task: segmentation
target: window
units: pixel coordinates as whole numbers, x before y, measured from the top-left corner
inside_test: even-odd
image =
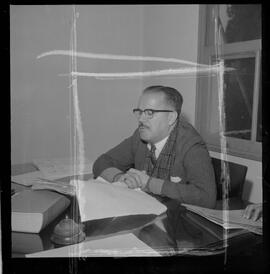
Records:
[[[261,110],[261,5],[254,4],[244,5],[235,5],[224,4],[220,5],[200,5],[200,12],[199,37],[199,53],[198,62],[202,64],[215,64],[221,58],[224,62],[225,67],[233,68],[235,70],[225,72],[223,80],[225,123],[224,133],[227,141],[227,150],[229,154],[257,160],[261,160],[262,125]],[[220,142],[219,99],[217,78],[214,74],[207,77],[203,76],[198,76],[197,80],[196,125],[211,151],[220,151]],[[218,26],[220,37],[218,46],[219,50],[219,55],[216,54],[217,50],[217,41],[215,32]]]

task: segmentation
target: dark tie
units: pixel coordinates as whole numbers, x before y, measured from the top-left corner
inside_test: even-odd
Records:
[[[155,154],[155,151],[156,149],[155,145],[151,144],[150,155],[151,162],[153,166],[155,166],[157,161]]]

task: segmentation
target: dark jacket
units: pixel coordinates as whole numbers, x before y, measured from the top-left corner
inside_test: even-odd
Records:
[[[176,155],[174,163],[171,168],[170,173],[170,180],[165,180],[158,178],[151,178],[148,188],[150,192],[178,200],[183,203],[192,204],[211,208],[215,207],[216,199],[216,188],[214,172],[209,154],[205,144],[201,137],[193,127],[188,123],[181,120],[178,124],[178,132],[176,142]],[[114,167],[125,172],[130,168],[134,168],[140,170],[144,169],[145,156],[148,149],[146,143],[141,140],[137,129],[132,136],[126,139],[118,145],[99,157],[95,162],[93,166],[94,178],[98,177],[106,168]]]

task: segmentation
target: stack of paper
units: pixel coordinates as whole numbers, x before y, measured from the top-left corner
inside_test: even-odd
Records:
[[[11,180],[12,182],[26,186],[32,186],[31,188],[34,190],[42,190],[46,189],[56,191],[63,194],[71,195],[75,195],[75,191],[74,186],[72,186],[69,182],[59,181],[54,181],[47,179],[43,178],[43,174],[39,171],[35,171],[35,172],[26,173],[14,176],[12,176]]]
[[[45,179],[38,182],[34,182],[31,188],[33,190],[50,190],[55,191],[62,194],[73,196],[75,195],[75,187],[68,182],[54,181],[49,181]]]
[[[29,186],[30,186],[37,182],[42,182],[43,176],[43,174],[39,171],[33,171],[35,172],[31,172],[17,175],[11,177],[11,181],[22,185]]]
[[[33,180],[31,189],[36,190],[51,190],[64,194],[73,196],[76,194],[76,190],[77,182],[79,187],[81,181],[79,179],[78,181],[73,179],[68,182],[52,180],[51,180],[39,178],[35,180]],[[93,181],[103,183],[112,184],[101,177],[99,177],[95,180],[91,180]],[[128,187],[127,186],[126,184],[116,182],[111,185],[117,186],[116,185],[124,187]]]
[[[189,210],[200,215],[209,220],[219,225],[226,229],[245,229],[257,234],[262,234],[262,220],[253,221],[249,219],[247,219],[243,217],[244,209],[238,210],[221,210],[205,208],[197,206],[186,204],[181,204],[184,206]]]
[[[128,234],[119,235],[97,240],[87,241],[77,244],[35,253],[26,255],[26,257],[113,257],[148,256],[160,256],[160,254],[151,248],[132,234],[130,233]]]
[[[88,159],[84,159],[84,164],[81,168],[79,161],[74,162],[74,160],[70,158],[56,158],[54,159],[34,159],[33,162],[41,172],[45,178],[52,180],[61,178],[69,176],[77,175],[90,174],[92,171],[92,166],[89,160]]]

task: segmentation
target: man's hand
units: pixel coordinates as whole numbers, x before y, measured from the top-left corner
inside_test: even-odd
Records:
[[[251,219],[254,221],[255,221],[261,218],[262,216],[262,204],[250,204],[252,205],[248,205],[245,210],[243,216],[244,218]]]
[[[123,183],[128,187],[132,189],[139,188],[144,189],[149,179],[149,177],[146,173],[145,171],[141,171],[136,169],[129,169],[126,173],[123,174],[119,174],[114,181],[114,182],[118,182]]]
[[[129,188],[135,189],[136,188],[141,188],[142,186],[141,180],[140,179],[138,175],[134,173],[128,171],[127,173],[122,174],[117,177],[115,181],[119,182],[128,187]]]
[[[135,169],[132,168],[127,171],[127,175],[128,174],[133,177],[137,179],[135,180],[140,182],[138,187],[142,188],[143,189],[145,188],[147,183],[149,179],[149,177],[146,173],[146,171],[142,171]]]

